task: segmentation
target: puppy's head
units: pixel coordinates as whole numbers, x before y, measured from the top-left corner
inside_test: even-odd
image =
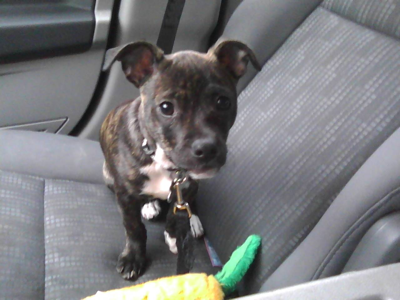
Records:
[[[212,177],[226,161],[227,150],[226,143],[229,131],[235,120],[237,108],[236,82],[245,73],[249,60],[258,69],[260,68],[253,52],[244,44],[238,41],[227,40],[215,45],[206,54],[190,51],[184,51],[165,56],[162,50],[148,42],[136,42],[112,49],[107,52],[103,70],[108,70],[114,61],[121,61],[122,68],[128,80],[140,89],[141,97],[140,118],[157,147],[155,158],[166,167],[187,169],[193,178],[198,179]]]

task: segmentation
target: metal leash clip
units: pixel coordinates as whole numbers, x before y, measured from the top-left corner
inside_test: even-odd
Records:
[[[174,204],[173,213],[176,214],[177,210],[186,210],[188,214],[188,217],[191,218],[192,214],[189,204],[183,200],[181,186],[181,184],[187,180],[188,178],[183,170],[177,170],[175,174],[176,176],[172,182],[172,188],[175,188],[177,197],[177,201]],[[170,201],[171,193],[170,194],[168,198],[169,202]]]

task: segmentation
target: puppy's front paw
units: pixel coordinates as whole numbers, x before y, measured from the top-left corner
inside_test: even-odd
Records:
[[[176,243],[176,238],[172,238],[167,231],[164,231],[165,244],[166,243],[168,245],[169,249],[172,253],[177,254],[178,252],[177,246]]]
[[[191,218],[190,219],[190,224],[191,230],[193,237],[198,238],[202,237],[204,234],[204,230],[201,222],[198,216],[194,214],[193,214]]]
[[[144,219],[148,220],[152,219],[156,217],[160,214],[161,210],[161,207],[158,200],[154,200],[144,205],[141,210],[141,213]]]
[[[132,252],[134,251],[131,251],[127,253],[122,252],[118,259],[117,266],[117,270],[122,276],[125,280],[135,280],[143,273],[145,266],[145,258],[143,257],[136,257],[136,255]]]

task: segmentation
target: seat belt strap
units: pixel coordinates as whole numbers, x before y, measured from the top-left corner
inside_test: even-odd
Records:
[[[185,3],[185,0],[168,0],[168,3],[164,15],[157,42],[157,46],[163,50],[165,54],[170,54],[172,51],[177,31],[182,14]]]

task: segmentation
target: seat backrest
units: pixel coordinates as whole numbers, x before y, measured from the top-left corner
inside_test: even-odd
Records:
[[[257,55],[267,60],[261,72],[257,74],[239,96],[239,115],[229,138],[229,156],[227,164],[217,177],[201,185],[198,205],[207,235],[223,261],[227,260],[231,252],[249,235],[255,233],[263,236],[262,249],[245,282],[246,293],[256,292],[269,276],[279,267],[307,236],[352,177],[376,150],[400,125],[400,0],[326,0],[321,3],[317,1],[280,1],[247,0],[240,5],[227,26],[228,38],[236,38],[255,45]],[[267,19],[273,5],[292,11],[297,6],[308,6],[294,22],[288,20],[289,25],[298,29],[285,28],[280,40],[286,39],[281,46],[273,39],[274,45],[268,47],[268,40],[275,28],[255,28],[255,36],[250,36],[250,30],[244,30],[243,26],[253,27],[259,18]],[[336,256],[335,267],[326,269],[315,276],[319,264],[308,278],[295,279],[290,282],[299,282],[332,275],[339,272],[351,252],[351,248]],[[329,228],[325,228],[326,238],[318,241],[322,244],[337,237],[330,236]],[[302,270],[302,260],[295,260],[299,264],[288,266]],[[361,230],[352,239],[353,243],[363,235]],[[268,25],[284,26],[280,21]],[[398,207],[390,206],[383,214]],[[280,10],[281,18],[285,17],[284,10]],[[231,28],[237,28],[237,37]],[[243,20],[238,27],[236,20]]]

